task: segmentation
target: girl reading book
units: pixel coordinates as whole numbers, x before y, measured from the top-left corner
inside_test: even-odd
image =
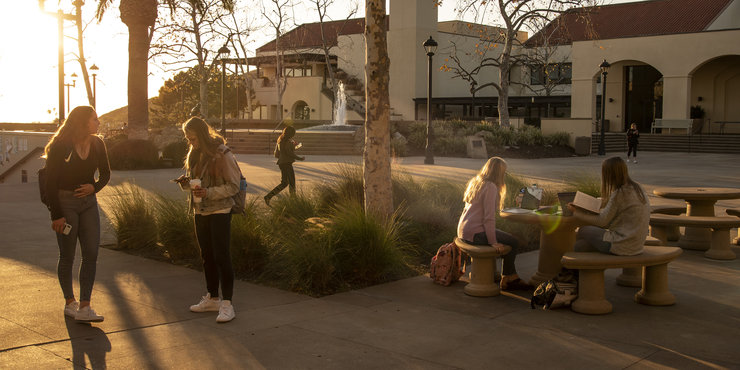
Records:
[[[603,161],[601,186],[602,206],[598,214],[593,214],[586,212],[569,202],[568,207],[576,218],[588,224],[579,228],[574,249],[578,251],[598,251],[602,253],[620,255],[634,255],[642,253],[645,240],[648,234],[650,214],[650,205],[647,195],[640,185],[629,177],[628,170],[625,162],[620,157],[612,157]]]

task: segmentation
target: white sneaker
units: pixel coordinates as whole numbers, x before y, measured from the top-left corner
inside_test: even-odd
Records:
[[[195,312],[204,312],[219,311],[219,308],[221,300],[219,299],[211,299],[210,293],[207,293],[207,295],[202,297],[202,298],[198,304],[192,305],[190,307],[190,311]]]
[[[625,161],[628,163],[630,163],[631,162],[629,158]]]
[[[235,318],[235,313],[234,308],[230,300],[222,300],[220,306],[219,310],[219,314],[216,320],[219,323],[223,323],[231,321]]]
[[[638,161],[636,159],[632,162],[637,163],[638,163]]]
[[[75,320],[85,322],[100,322],[104,321],[104,317],[102,315],[98,315],[90,306],[86,306],[76,311]]]
[[[70,303],[65,305],[64,311],[64,315],[73,318],[75,318],[77,312],[79,308],[79,303],[80,302],[74,301]]]

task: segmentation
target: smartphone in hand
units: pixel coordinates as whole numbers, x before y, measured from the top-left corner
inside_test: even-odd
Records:
[[[64,235],[69,235],[70,231],[71,233],[72,225],[65,223],[62,233]]]

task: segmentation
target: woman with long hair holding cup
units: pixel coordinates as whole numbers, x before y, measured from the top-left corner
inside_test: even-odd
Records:
[[[184,166],[187,173],[176,180],[183,190],[190,190],[190,209],[195,212],[194,220],[196,237],[203,261],[207,293],[197,304],[190,306],[190,310],[194,312],[218,311],[217,322],[221,323],[231,321],[235,316],[234,308],[231,301],[233,292],[234,275],[230,254],[231,209],[234,204],[233,196],[238,193],[240,184],[240,173],[237,162],[226,144],[226,140],[203,120],[197,117],[192,117],[181,126],[189,145],[189,151]]]
[[[100,241],[100,222],[98,205],[96,195],[110,180],[110,169],[107,152],[104,142],[97,134],[100,123],[94,109],[89,106],[78,106],[73,109],[46,146],[44,154],[46,161],[46,193],[52,222],[50,227],[55,231],[59,250],[59,257],[57,269],[58,277],[65,300],[64,314],[81,322],[101,322],[105,318],[93,310],[90,303],[96,272],[97,257]],[[78,239],[81,251],[81,262],[79,274],[80,292],[80,301],[76,302],[73,287],[73,265]],[[98,179],[94,178],[97,171]]]

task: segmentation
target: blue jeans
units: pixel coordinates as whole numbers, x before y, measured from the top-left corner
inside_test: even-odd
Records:
[[[224,214],[195,215],[194,219],[196,236],[201,253],[206,281],[207,292],[214,298],[219,296],[219,284],[222,292],[222,299],[227,300],[232,300],[234,280],[234,275],[230,255],[230,233],[231,213]]]
[[[607,254],[611,254],[610,250],[611,246],[611,242],[604,241],[603,236],[607,230],[596,226],[592,226],[581,226],[577,233],[574,249],[577,252],[585,252],[596,251]]]
[[[516,254],[518,253],[518,240],[512,235],[506,232],[496,229],[496,238],[499,243],[511,246],[511,251],[502,258],[502,275],[510,275],[517,274],[515,263]],[[490,245],[485,232],[483,232],[474,234],[474,239],[472,242],[466,241],[470,244],[477,245]]]
[[[59,199],[63,216],[72,227],[69,235],[56,234],[59,248],[59,257],[57,269],[58,277],[65,299],[74,299],[73,282],[73,276],[72,272],[77,242],[79,240],[82,258],[79,272],[80,290],[80,301],[90,301],[96,273],[96,265],[100,239],[100,220],[97,200],[95,194],[82,198],[74,198],[74,192],[65,190],[59,190]]]

